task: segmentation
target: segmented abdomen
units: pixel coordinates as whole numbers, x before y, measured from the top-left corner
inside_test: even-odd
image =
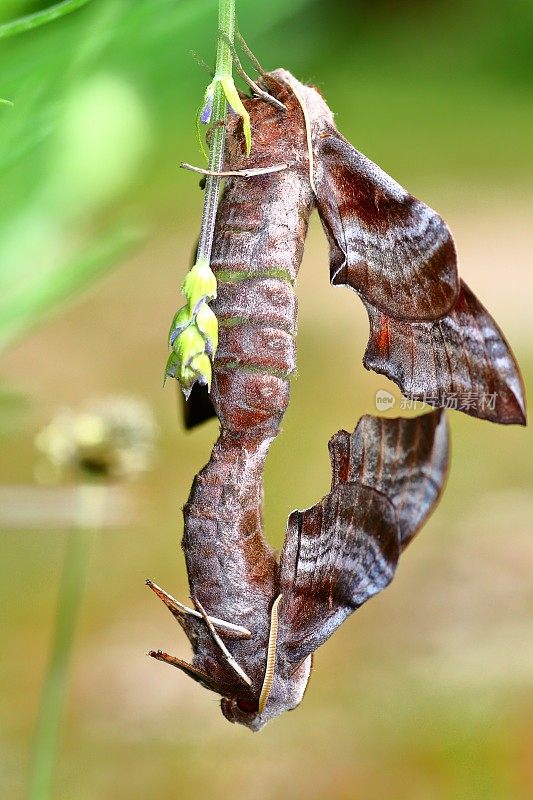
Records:
[[[183,543],[192,594],[216,609],[219,616],[236,621],[251,615],[254,620],[254,648],[261,667],[264,662],[272,599],[278,594],[279,580],[276,557],[262,535],[263,470],[269,446],[277,434],[289,400],[289,378],[295,367],[296,301],[293,288],[303,254],[303,244],[314,199],[310,185],[301,110],[290,89],[279,83],[271,87],[287,108],[286,115],[262,100],[250,99],[245,102],[252,121],[253,143],[251,159],[245,159],[238,129],[228,130],[227,169],[267,167],[283,162],[289,165],[285,171],[247,178],[237,177],[227,180],[217,215],[211,266],[218,280],[217,299],[211,304],[219,323],[219,344],[215,359],[211,399],[222,427],[209,462],[197,476],[184,509],[185,526]]]
[[[303,245],[313,200],[308,180],[296,169],[248,179],[236,178],[228,182],[218,211],[212,265],[218,281],[218,296],[212,305],[219,322],[219,345],[215,361],[212,401],[225,430],[268,429],[275,435],[289,399],[289,377],[295,368],[296,300],[293,287],[303,255]]]

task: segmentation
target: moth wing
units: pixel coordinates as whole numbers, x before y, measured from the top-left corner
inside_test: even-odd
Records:
[[[320,503],[305,511],[291,513],[280,565],[281,590],[283,597],[280,615],[282,649],[289,662],[299,662],[322,644],[350,614],[375,594],[384,589],[393,578],[401,551],[413,537],[434,508],[444,485],[448,459],[448,431],[444,413],[439,410],[414,418],[383,419],[366,415],[360,420],[354,432],[339,431],[329,442],[332,471],[332,490]]]
[[[402,551],[412,539],[435,507],[443,488],[447,473],[449,450],[449,436],[446,414],[441,409],[412,418],[387,418],[365,415],[359,421],[354,432],[340,431],[328,442],[333,473],[333,486],[344,481],[358,482],[378,490],[392,502],[396,510],[400,532]]]
[[[187,430],[191,430],[206,421],[216,416],[207,385],[195,383],[191,389],[189,397],[186,399],[181,391],[183,420],[184,426]]]
[[[370,336],[364,359],[364,366],[392,379],[407,397],[437,406],[457,409],[476,417],[504,424],[526,424],[524,388],[516,361],[502,333],[490,315],[464,283],[458,279],[455,249],[450,232],[440,216],[407,192],[381,169],[356,150],[333,128],[327,128],[317,141],[316,183],[318,208],[330,245],[331,283],[352,287],[362,298],[369,316]]]
[[[491,316],[465,284],[461,281],[461,292],[452,310],[441,319],[431,322],[407,322],[388,316],[369,303],[365,302],[370,324],[370,334],[363,362],[366,368],[385,375],[397,384],[405,396],[434,405],[460,410],[472,416],[503,424],[526,424],[525,392],[519,369],[513,354],[501,331]]]
[[[357,484],[339,484],[318,504],[303,512],[295,511],[290,515],[280,566],[281,591],[283,598],[280,612],[281,640],[284,656],[291,662],[299,662],[323,644],[347,617],[371,597],[386,587],[394,576],[400,552],[400,538],[396,515],[393,505],[385,496],[373,489]]]
[[[459,290],[456,251],[450,231],[441,217],[433,210],[410,194],[380,168],[358,151],[333,128],[326,128],[318,138],[316,146],[316,182],[318,210],[330,244],[330,275],[332,284],[349,286],[380,311],[399,319],[426,320],[441,317],[453,306]]]

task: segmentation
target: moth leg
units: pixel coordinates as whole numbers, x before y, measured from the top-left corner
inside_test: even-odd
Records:
[[[160,650],[155,651],[151,650],[146,654],[159,661],[166,663],[179,669],[205,688],[219,694],[224,692],[224,687],[220,685],[206,673],[191,664]]]
[[[239,170],[215,171],[206,169],[183,162],[179,164],[181,168],[206,176],[221,177],[242,177],[246,178],[279,172],[288,169],[288,164],[284,163],[276,164],[269,167],[262,167]]]
[[[187,616],[192,616],[201,619],[205,616],[198,610],[192,609],[180,602],[156,584],[150,580],[146,580],[146,584],[162,601],[178,620],[182,619]],[[250,631],[242,626],[236,625],[214,617],[209,617],[209,624],[237,638],[249,638],[253,635]]]
[[[153,651],[155,650],[150,650],[147,655],[155,659],[169,664],[176,667],[181,668],[182,663],[181,660],[161,650]]]
[[[235,65],[237,72],[243,80],[247,83],[254,93],[266,102],[267,102],[284,112],[287,111],[286,106],[277,99],[264,90],[259,87],[257,83],[255,83],[245,71],[240,64],[240,62],[237,57],[235,60]]]
[[[232,52],[233,59],[235,64],[236,71],[245,82],[252,89],[255,94],[265,101],[273,105],[280,110],[286,112],[286,106],[256,84],[243,68],[233,43],[225,33],[219,31],[219,37],[228,45]]]
[[[211,619],[207,614],[201,603],[196,597],[192,596],[192,600],[205,622],[214,640],[226,659],[228,663],[239,677],[249,686],[251,686],[252,681],[240,666],[229,651],[216,631]]]

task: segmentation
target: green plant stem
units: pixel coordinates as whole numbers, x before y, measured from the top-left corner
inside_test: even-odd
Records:
[[[55,629],[49,665],[43,688],[36,729],[29,783],[28,800],[50,800],[53,796],[53,782],[63,713],[67,691],[74,637],[80,611],[94,528],[98,528],[102,515],[102,494],[106,487],[87,485],[80,485],[78,509],[79,524],[69,535],[64,561],[58,599]]]
[[[206,179],[205,193],[201,227],[197,256],[197,261],[201,260],[210,261],[221,182],[221,177],[209,176]],[[235,28],[235,0],[219,0],[218,31],[225,36],[218,36],[215,75],[231,75],[232,67],[232,51],[229,43],[233,44]],[[222,87],[219,82],[215,88],[212,117],[213,122],[208,164],[208,169],[213,172],[221,172],[223,167],[226,133],[227,101]]]
[[[53,21],[65,15],[74,11],[91,1],[92,0],[63,0],[63,2],[58,3],[46,9],[39,11],[0,25],[0,38],[5,38],[29,31],[35,28]]]

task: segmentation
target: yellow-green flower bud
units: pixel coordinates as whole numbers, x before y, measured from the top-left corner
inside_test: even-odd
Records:
[[[203,301],[210,301],[216,298],[216,278],[210,267],[208,262],[203,259],[199,259],[194,265],[188,273],[182,286],[182,291],[187,300],[191,314],[195,317],[200,305]]]
[[[205,348],[205,343],[203,338],[195,324],[192,324],[187,327],[177,336],[173,346],[173,349],[180,358],[184,364],[188,365],[194,356],[204,352]]]
[[[165,372],[165,377],[175,377],[181,385],[187,398],[193,385],[196,381],[210,386],[212,374],[211,364],[206,351],[206,343],[194,321],[176,336],[172,346],[172,350],[167,361]]]
[[[197,313],[195,322],[197,327],[204,339],[205,343],[205,349],[209,356],[214,357],[218,344],[218,322],[216,316],[210,307],[206,303],[202,303],[199,308]]]
[[[206,385],[210,391],[212,376],[212,365],[209,357],[205,352],[194,357],[191,362],[190,367],[195,372],[195,379],[199,381],[202,384]]]
[[[175,340],[185,328],[189,326],[193,320],[188,304],[177,311],[170,327],[168,339],[169,341],[169,346],[173,345]]]
[[[180,309],[174,317],[169,334],[169,343],[172,349],[166,364],[165,377],[174,377],[179,381],[186,396],[188,396],[193,385],[197,381],[210,387],[212,372],[210,358],[214,357],[218,343],[218,323],[215,315],[206,303],[216,297],[216,278],[205,259],[199,259],[188,273],[181,289],[187,299],[187,305]]]

